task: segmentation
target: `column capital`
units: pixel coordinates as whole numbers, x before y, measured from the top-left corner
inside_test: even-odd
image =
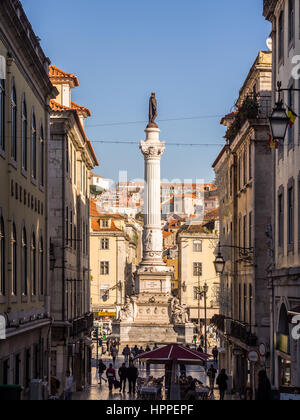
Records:
[[[147,159],[160,159],[165,149],[165,142],[160,142],[156,143],[148,142],[141,141],[140,146],[140,148],[146,160]]]

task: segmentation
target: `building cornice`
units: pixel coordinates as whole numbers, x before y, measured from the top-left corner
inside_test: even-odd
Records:
[[[275,10],[276,5],[278,0],[264,0],[263,5],[263,15],[267,20],[271,21]]]
[[[49,79],[48,72],[50,61],[45,55],[40,45],[39,39],[35,34],[19,0],[2,0],[0,3],[0,7],[1,25],[3,29],[3,35],[8,34],[9,38],[7,40],[10,45],[6,47],[14,48],[13,50],[9,51],[18,62],[25,64],[26,72],[30,71],[29,79],[35,80],[36,84],[39,86],[43,96],[54,97],[54,89]]]

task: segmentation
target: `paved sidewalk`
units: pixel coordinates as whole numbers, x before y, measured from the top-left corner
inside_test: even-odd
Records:
[[[73,398],[75,400],[108,400],[113,401],[136,400],[134,396],[128,394],[128,381],[126,388],[126,393],[120,393],[119,390],[113,390],[110,394],[108,387],[108,385],[103,382],[102,385],[98,385],[97,375],[97,371],[94,366],[92,369],[92,386],[88,390],[81,392],[74,393]],[[195,366],[187,367],[187,375],[190,375],[198,379],[205,384],[207,383],[207,377],[205,372],[202,367]],[[156,366],[151,365],[151,370],[150,376],[161,377],[165,375],[165,367],[160,365]],[[139,377],[147,377],[146,366],[140,365],[137,363],[136,365],[139,371]],[[119,368],[124,361],[124,357],[121,356],[117,359],[115,368],[117,372]],[[104,364],[108,367],[112,362],[111,358],[107,358],[103,357]],[[102,376],[105,377],[105,374]]]

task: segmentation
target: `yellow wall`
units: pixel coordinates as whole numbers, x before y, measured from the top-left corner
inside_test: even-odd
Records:
[[[39,136],[41,123],[43,125],[45,144],[47,140],[47,132],[48,114],[45,109],[45,105],[20,71],[17,65],[14,61],[7,75],[6,86],[6,119],[5,123],[6,137],[6,149],[5,156],[0,156],[0,175],[1,183],[0,206],[5,223],[6,245],[6,297],[0,296],[0,313],[7,312],[9,307],[11,312],[34,308],[44,307],[44,297],[40,296],[40,291],[38,290],[37,296],[31,296],[32,280],[30,276],[30,243],[32,232],[35,232],[37,245],[40,237],[43,236],[44,246],[44,293],[46,293],[46,228],[46,217],[47,205],[45,193],[40,187],[39,176],[40,171]],[[17,99],[17,164],[11,163],[10,122],[10,97],[13,80],[15,84]],[[22,99],[24,95],[26,99],[28,127],[27,132],[27,145],[28,167],[27,173],[22,173],[21,162],[21,111]],[[15,223],[17,235],[17,279],[18,285],[17,296],[12,296],[12,283],[10,267],[12,243],[10,241],[13,221]],[[24,280],[21,269],[21,237],[23,225],[26,229],[28,249],[28,297],[22,296],[22,284]],[[33,109],[36,117],[37,137],[37,182],[31,181],[31,126]],[[7,52],[4,46],[0,41],[0,55],[7,56]],[[16,183],[18,187],[18,200],[15,196]],[[45,176],[44,181],[46,186],[46,158],[45,154]],[[11,194],[12,182],[14,187],[14,198]],[[40,209],[40,214],[35,207],[36,202]],[[26,189],[26,205],[24,201],[24,193]],[[30,208],[28,204],[28,193],[30,197]],[[20,199],[20,186],[23,190]],[[31,208],[31,199],[35,208]],[[37,274],[39,265],[37,262]],[[43,206],[43,215],[41,212]]]
[[[216,297],[217,289],[219,286],[219,278],[216,274],[213,262],[214,262],[216,256],[215,251],[218,244],[218,237],[215,235],[203,234],[185,235],[184,231],[179,237],[179,276],[181,291],[180,289],[181,303],[187,305],[190,311],[191,318],[197,318],[198,314],[198,300],[194,300],[194,287],[198,287],[200,279],[200,284],[201,288],[206,282],[209,288],[207,298],[208,317],[212,317],[214,314],[218,313],[216,305]],[[202,276],[198,278],[198,276],[194,276],[193,269],[193,263],[202,263]],[[194,240],[202,240],[202,252],[194,252],[193,247]],[[182,286],[184,282],[187,287],[187,291],[183,291]],[[201,308],[204,309],[204,300],[202,299],[201,304]],[[202,319],[203,317],[203,309],[202,311]]]

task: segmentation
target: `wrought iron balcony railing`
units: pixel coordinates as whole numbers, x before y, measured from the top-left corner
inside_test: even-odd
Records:
[[[76,337],[82,333],[89,333],[93,327],[93,314],[91,313],[92,314],[88,314],[83,317],[77,319],[72,321],[71,335],[72,337]]]

